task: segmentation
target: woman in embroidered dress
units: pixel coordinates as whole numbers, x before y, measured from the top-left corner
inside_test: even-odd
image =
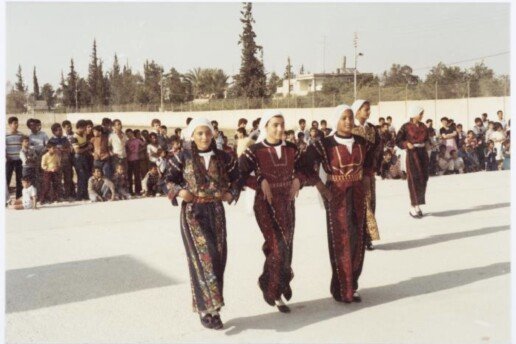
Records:
[[[350,107],[346,105],[341,105],[336,108],[333,123],[335,128],[330,135],[310,145],[301,159],[301,167],[308,180],[307,185],[315,185],[323,197],[327,216],[327,226],[329,250],[332,269],[332,276],[330,290],[334,299],[339,302],[360,302],[361,298],[358,292],[358,280],[363,266],[366,238],[366,206],[364,185],[362,181],[364,170],[364,162],[372,152],[367,151],[367,142],[360,136],[351,134],[354,122],[353,113]],[[320,176],[314,168],[314,163],[317,168],[321,163]]]
[[[240,183],[257,191],[254,200],[254,210],[257,221],[265,240],[262,248],[266,258],[262,274],[259,278],[259,286],[262,290],[265,301],[272,306],[276,305],[281,312],[287,313],[291,311],[281,297],[289,301],[292,295],[290,283],[293,277],[293,272],[291,267],[293,238],[295,222],[295,207],[294,199],[298,194],[301,185],[304,179],[297,171],[299,152],[296,145],[281,139],[284,131],[284,119],[281,113],[276,111],[269,111],[260,119],[260,133],[256,143],[249,147],[239,158],[239,166],[242,179]],[[252,171],[256,175],[251,175]]]
[[[167,177],[168,195],[174,205],[177,205],[176,197],[182,197],[180,225],[187,256],[189,267],[194,311],[199,313],[202,325],[208,328],[217,329],[224,328],[219,314],[220,308],[224,305],[223,294],[223,280],[227,254],[225,213],[222,201],[230,203],[238,199],[239,193],[239,173],[237,161],[225,152],[217,149],[213,139],[214,131],[212,124],[206,119],[193,119],[185,131],[185,136],[189,142],[184,149],[170,159],[170,170]]]

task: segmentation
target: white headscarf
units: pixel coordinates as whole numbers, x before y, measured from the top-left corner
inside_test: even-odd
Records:
[[[343,113],[347,110],[351,110],[353,111],[351,107],[348,106],[350,105],[345,104],[341,104],[335,108],[334,112],[332,116],[331,124],[333,125],[330,135],[334,135],[337,131],[338,124]]]
[[[275,109],[271,110],[269,110],[265,113],[263,117],[261,117],[258,129],[259,129],[260,133],[256,141],[256,144],[265,140],[267,136],[267,133],[266,126],[270,119],[276,116],[283,116],[283,115],[279,110]]]
[[[210,130],[214,136],[214,128],[210,121],[208,119],[204,118],[196,118],[192,120],[191,120],[189,124],[184,131],[184,135],[185,141],[191,141],[192,139],[193,134],[196,128],[202,126],[207,126]]]
[[[417,116],[422,112],[425,110],[421,107],[416,105],[412,105],[408,110],[408,112],[409,118],[413,118]]]
[[[358,99],[352,104],[351,108],[353,112],[353,114],[356,115],[361,107],[362,107],[364,103],[369,102],[368,100]],[[360,122],[356,119],[356,116],[355,116],[355,121],[354,119],[355,125],[360,125]]]

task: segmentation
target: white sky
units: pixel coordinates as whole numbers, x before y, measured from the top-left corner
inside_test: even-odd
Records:
[[[253,8],[257,44],[263,45],[266,72],[275,71],[282,75],[289,55],[296,72],[303,63],[306,71],[314,72],[333,71],[341,65],[342,57],[346,54],[348,68],[353,64],[353,31],[359,33],[359,51],[365,55],[360,57],[358,69],[364,72],[382,73],[393,63],[407,64],[416,69],[417,75],[424,76],[430,67],[441,61],[447,63],[477,59],[473,61],[457,64],[462,67],[469,67],[480,61],[480,57],[510,51],[510,21],[509,4],[483,3],[429,4],[361,3],[254,3]],[[61,70],[68,73],[70,58],[74,58],[76,67],[81,76],[86,76],[94,36],[97,40],[99,57],[104,60],[105,70],[111,66],[116,51],[122,64],[127,61],[134,71],[141,70],[145,59],[153,59],[167,70],[173,67],[182,73],[196,67],[218,67],[231,75],[239,71],[241,47],[237,44],[242,28],[240,21],[241,3],[12,3],[6,3],[7,68],[6,79],[14,82],[18,64],[21,64],[25,81],[32,89],[32,68],[36,66],[40,86],[47,81],[57,87]],[[485,58],[484,62],[499,74],[508,74],[510,69],[509,53],[500,56]],[[327,49],[323,55],[323,40]]]

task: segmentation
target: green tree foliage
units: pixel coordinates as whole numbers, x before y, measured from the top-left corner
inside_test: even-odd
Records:
[[[42,88],[41,91],[41,98],[46,102],[48,110],[50,110],[54,107],[56,100],[55,92],[51,84],[47,83],[45,83]]]
[[[272,72],[269,77],[268,86],[268,94],[269,96],[273,96],[277,91],[277,88],[281,86],[282,84],[282,79],[274,72]]]
[[[26,92],[26,88],[23,79],[21,66],[19,65],[17,74],[16,75],[17,81],[15,84],[15,89],[19,92],[25,93]]]
[[[36,101],[37,100],[41,100],[39,85],[36,73],[36,69],[34,66],[33,73],[33,95]]]
[[[234,77],[235,81],[235,95],[251,98],[259,98],[267,96],[267,90],[266,77],[263,64],[256,56],[257,52],[262,50],[262,47],[257,45],[255,41],[256,34],[253,30],[253,23],[255,23],[252,14],[252,3],[244,3],[241,13],[242,17],[240,20],[243,25],[243,32],[240,36],[238,44],[242,46],[241,65],[239,74]]]
[[[385,71],[382,76],[383,85],[387,87],[392,86],[404,86],[408,84],[411,85],[417,84],[420,81],[418,76],[413,74],[413,69],[409,66],[405,65],[401,66],[400,64],[393,64],[389,71]]]

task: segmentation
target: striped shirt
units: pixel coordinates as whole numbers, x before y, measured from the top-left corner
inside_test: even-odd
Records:
[[[23,135],[21,132],[17,131],[18,132],[10,133],[6,133],[6,156],[8,160],[20,160],[20,155],[22,139]]]
[[[82,149],[88,146],[89,143],[88,143],[87,139],[86,134],[82,135],[82,136],[77,133],[75,133],[72,140],[72,145],[74,149]],[[76,153],[76,155],[87,155],[86,151],[82,153]]]

